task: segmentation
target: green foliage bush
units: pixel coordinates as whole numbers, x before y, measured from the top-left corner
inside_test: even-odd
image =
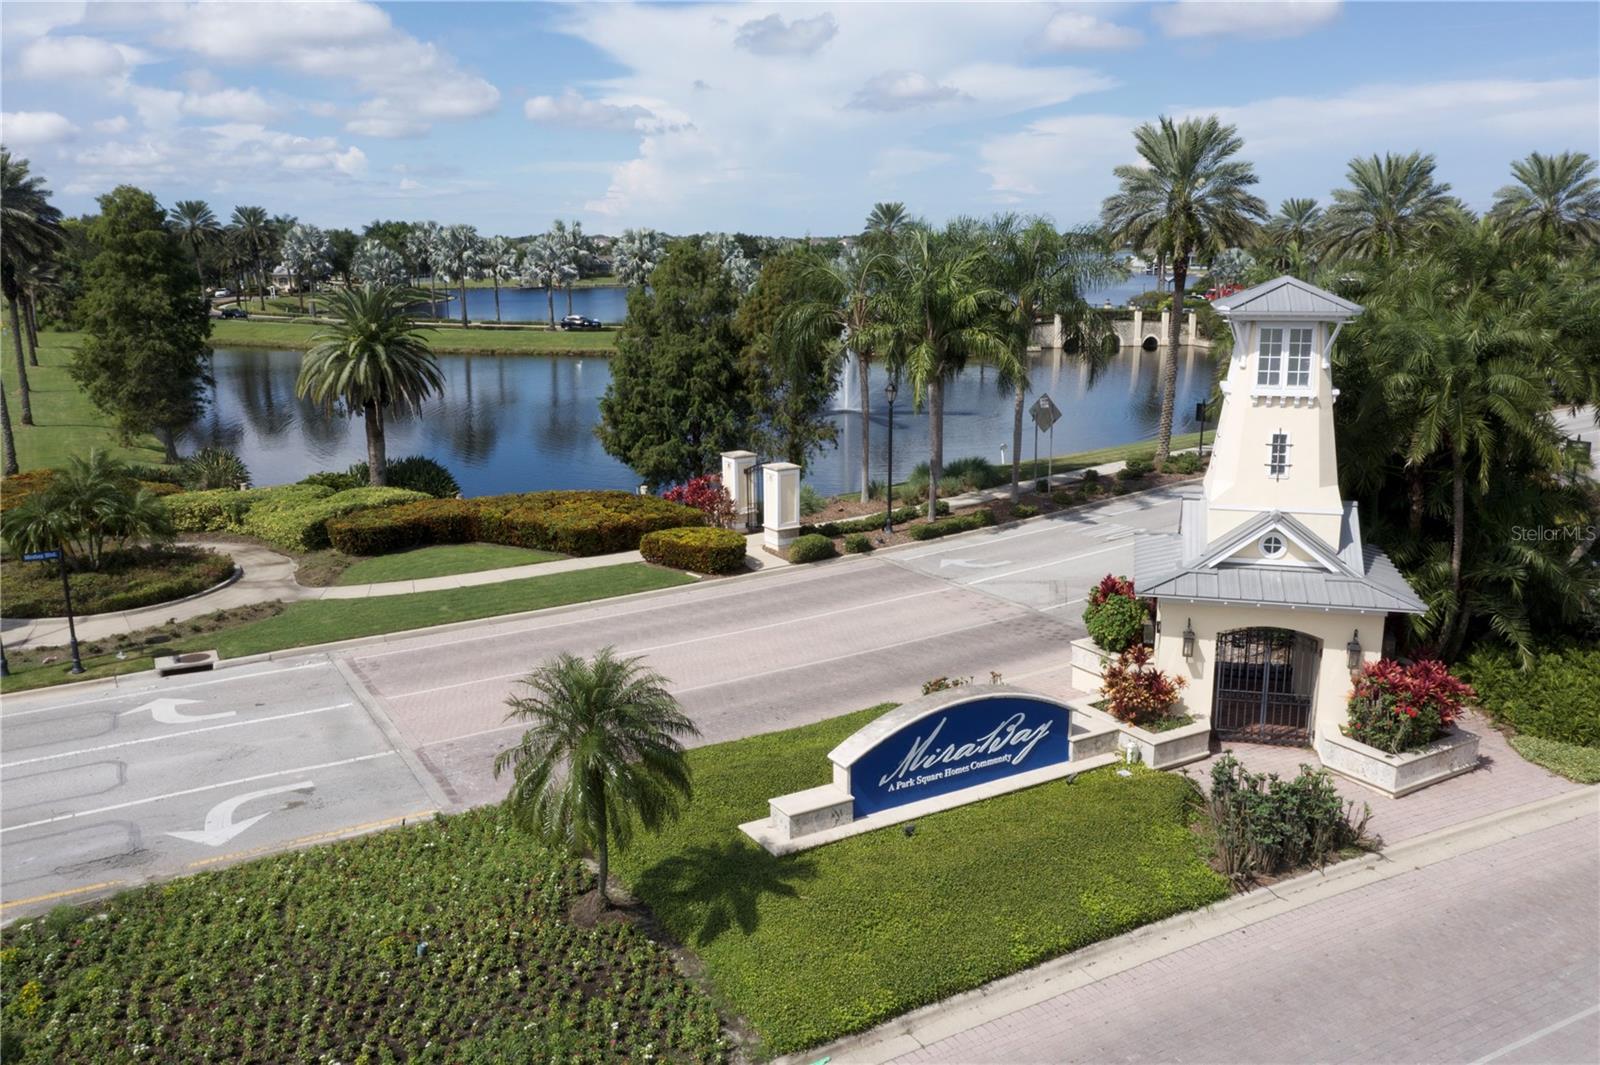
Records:
[[[433,545],[469,543],[479,540],[479,506],[476,500],[448,499],[425,499],[415,502],[357,512],[330,520],[327,525],[331,546],[345,554],[369,556]]]
[[[969,456],[948,461],[941,467],[941,492],[963,492],[980,490],[994,487],[1004,482],[1008,478],[986,459],[980,456]],[[925,496],[930,479],[930,466],[925,462],[917,465],[904,481],[906,487]]]
[[[1165,468],[1165,472],[1186,475],[1194,474],[1202,471],[1203,463],[1195,452],[1186,451],[1170,456]]]
[[[1117,478],[1122,481],[1135,480],[1146,476],[1154,471],[1154,463],[1148,459],[1136,458],[1127,459],[1122,469],[1117,472]]]
[[[1087,468],[1082,471],[1081,480],[1083,484],[1094,484],[1100,480],[1100,474],[1098,470],[1094,468]]]
[[[659,1062],[722,1062],[727,1055],[715,1006],[677,967],[670,952],[628,921],[583,927],[569,919],[574,898],[594,885],[581,863],[530,841],[498,808],[487,808],[131,890],[105,901],[14,924],[5,936],[7,1062],[389,1062],[610,1061],[653,1053]]]
[[[1074,490],[1063,489],[1051,492],[1051,499],[1054,504],[1061,507],[1071,506],[1083,501],[1083,497],[1081,492]]]
[[[1148,606],[1136,597],[1132,583],[1126,578],[1107,574],[1088,594],[1083,617],[1089,634],[1100,648],[1120,654],[1131,645],[1142,640],[1144,624],[1149,615]]]
[[[425,456],[413,455],[386,462],[387,487],[408,489],[421,492],[436,498],[453,498],[460,494],[459,484],[447,468],[437,461]],[[322,485],[337,491],[369,486],[370,474],[369,464],[363,461],[354,463],[345,471],[321,471],[307,476],[298,483]]]
[[[1592,748],[1600,748],[1600,647],[1573,642],[1538,646],[1526,671],[1513,652],[1480,645],[1456,669],[1476,690],[1479,707],[1496,722],[1525,735]]]
[[[801,564],[819,561],[836,557],[838,553],[831,539],[820,534],[806,534],[798,537],[789,547],[788,560],[792,563]]]
[[[875,532],[883,528],[884,516],[880,513],[845,520],[814,525],[802,525],[800,531],[801,535],[816,533],[832,538],[854,534]],[[925,507],[920,505],[909,505],[894,509],[892,513],[893,521],[897,523],[906,523],[920,518],[925,512]],[[936,514],[949,514],[949,504],[943,500],[936,502]]]
[[[368,478],[364,473],[360,476],[348,469],[347,471],[318,471],[307,476],[297,483],[304,485],[313,485],[326,487],[333,491],[343,491],[367,485]],[[361,464],[364,472],[366,464]]]
[[[1011,517],[1018,520],[1030,518],[1037,516],[1040,512],[1038,507],[1030,504],[1022,503],[1012,508]]]
[[[329,535],[326,526],[329,519],[368,508],[389,506],[428,498],[422,493],[403,489],[370,487],[345,490],[325,497],[307,501],[285,498],[264,500],[251,506],[245,515],[240,527],[247,534],[291,551],[308,551],[329,546]]]
[[[1212,764],[1210,794],[1206,806],[1216,838],[1218,865],[1237,884],[1246,884],[1261,876],[1276,875],[1309,865],[1322,866],[1348,848],[1375,845],[1365,830],[1371,811],[1363,804],[1360,813],[1341,797],[1327,771],[1304,766],[1294,780],[1284,781],[1275,774],[1256,774],[1246,771],[1231,753],[1225,753]]]
[[[246,466],[236,453],[224,448],[206,447],[184,459],[180,467],[181,487],[193,491],[199,491],[222,488],[240,489],[249,487],[252,478]]]
[[[1582,746],[1525,734],[1510,736],[1509,743],[1521,756],[1579,784],[1600,784],[1600,747]]]
[[[224,581],[235,568],[230,557],[200,548],[166,546],[132,548],[105,554],[99,570],[76,572],[71,577],[74,612],[83,615],[127,610],[195,595]],[[61,617],[65,612],[58,570],[54,563],[27,563],[14,558],[0,562],[0,600],[7,618]]]
[[[868,535],[864,533],[854,533],[847,535],[844,539],[843,547],[845,552],[851,554],[861,554],[870,553],[873,549],[873,545]]]
[[[639,549],[646,561],[679,569],[708,574],[725,574],[743,570],[746,554],[746,538],[734,530],[703,526],[695,526],[653,531],[641,537]]]
[[[259,503],[305,503],[334,495],[334,489],[319,485],[296,484],[246,490],[218,489],[196,492],[185,492],[167,497],[165,502],[173,517],[175,528],[180,532],[202,532],[243,531],[243,522],[248,511]]]
[[[803,516],[808,516],[818,513],[826,507],[826,501],[816,489],[810,485],[803,484],[800,488],[798,501],[799,513]]]
[[[908,530],[908,535],[913,539],[919,541],[931,540],[958,533],[992,526],[996,524],[996,519],[992,509],[984,508],[964,514],[941,519],[922,525],[911,526]]]

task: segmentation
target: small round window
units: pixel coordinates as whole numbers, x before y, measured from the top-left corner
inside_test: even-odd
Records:
[[[1285,553],[1285,543],[1282,537],[1276,533],[1268,533],[1260,542],[1260,550],[1262,555],[1267,558],[1277,558]]]

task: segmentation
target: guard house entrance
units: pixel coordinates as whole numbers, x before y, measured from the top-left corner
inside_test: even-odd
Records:
[[[1282,628],[1247,628],[1220,633],[1217,640],[1212,713],[1213,729],[1224,740],[1301,745],[1310,744],[1314,696],[1323,642],[1306,634]]]

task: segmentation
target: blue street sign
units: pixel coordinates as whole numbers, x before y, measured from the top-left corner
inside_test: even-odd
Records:
[[[25,553],[23,557],[24,561],[47,561],[56,560],[61,557],[61,551],[54,549],[50,550]]]

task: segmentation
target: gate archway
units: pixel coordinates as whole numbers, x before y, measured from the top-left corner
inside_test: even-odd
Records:
[[[1256,627],[1226,631],[1217,637],[1212,708],[1213,728],[1220,738],[1256,742],[1304,745],[1310,742],[1315,693],[1322,652],[1322,640],[1290,629]]]

